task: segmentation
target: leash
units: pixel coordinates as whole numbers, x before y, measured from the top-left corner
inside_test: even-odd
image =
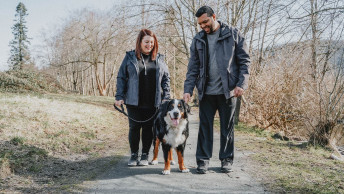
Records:
[[[227,140],[224,148],[224,153],[227,148],[228,143],[232,140],[233,136],[232,135],[234,128],[234,120],[233,122],[229,122],[229,125],[231,125],[227,127],[231,128],[231,130],[228,134],[227,136]],[[229,100],[231,100],[234,96],[234,95],[232,96],[228,99],[226,99],[226,103],[227,105],[229,104]],[[234,114],[230,117],[233,119],[234,119],[235,113],[235,109],[232,114]]]
[[[130,117],[129,116],[125,111],[124,108],[123,104],[121,104],[121,109],[119,109],[114,103],[114,108],[118,111],[123,114],[131,120],[135,122],[142,123],[147,122],[154,118],[158,112],[159,109],[157,107],[156,110],[152,117],[148,119],[143,121],[139,121],[134,119]]]

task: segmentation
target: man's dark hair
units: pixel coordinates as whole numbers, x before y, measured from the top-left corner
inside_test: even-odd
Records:
[[[196,17],[200,17],[201,16],[205,13],[207,13],[208,18],[209,17],[213,16],[214,12],[212,8],[208,6],[203,6],[199,8],[195,15]]]

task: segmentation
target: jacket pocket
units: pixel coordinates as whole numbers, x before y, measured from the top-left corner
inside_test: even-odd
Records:
[[[196,81],[196,86],[198,91],[201,92],[203,87],[202,88],[203,84],[204,78],[204,73],[201,69],[200,74]]]
[[[229,73],[231,72],[227,72],[228,78],[228,86],[229,90],[233,90],[238,82],[239,80],[239,79],[236,75],[235,76],[233,72]]]
[[[203,50],[204,45],[202,45],[204,44],[198,41],[196,43],[196,49],[199,50]]]
[[[136,69],[136,68],[133,64],[129,63],[127,67],[127,70],[129,78],[135,76],[137,74]]]

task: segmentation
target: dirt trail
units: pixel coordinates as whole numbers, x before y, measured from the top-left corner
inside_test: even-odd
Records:
[[[115,166],[104,174],[98,177],[94,181],[86,183],[88,188],[86,192],[91,193],[266,193],[262,185],[251,177],[248,172],[248,168],[247,155],[241,151],[235,149],[235,158],[233,166],[233,172],[227,173],[220,173],[220,162],[218,158],[219,142],[219,134],[214,134],[214,148],[213,157],[210,162],[209,173],[202,175],[196,173],[196,167],[195,153],[197,141],[198,125],[198,114],[193,114],[190,119],[190,136],[187,142],[185,153],[185,161],[186,167],[190,169],[190,173],[182,173],[178,171],[178,165],[171,166],[171,175],[160,175],[164,166],[163,161],[163,157],[161,149],[159,155],[159,165],[151,165],[144,167],[128,167],[127,163],[129,155],[125,157]],[[173,158],[177,159],[174,152]],[[150,160],[153,154],[150,153]]]

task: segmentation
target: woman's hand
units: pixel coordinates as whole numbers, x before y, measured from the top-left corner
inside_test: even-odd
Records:
[[[120,105],[124,103],[124,101],[122,100],[117,100],[119,101],[115,100],[115,105],[118,106],[122,106]]]

